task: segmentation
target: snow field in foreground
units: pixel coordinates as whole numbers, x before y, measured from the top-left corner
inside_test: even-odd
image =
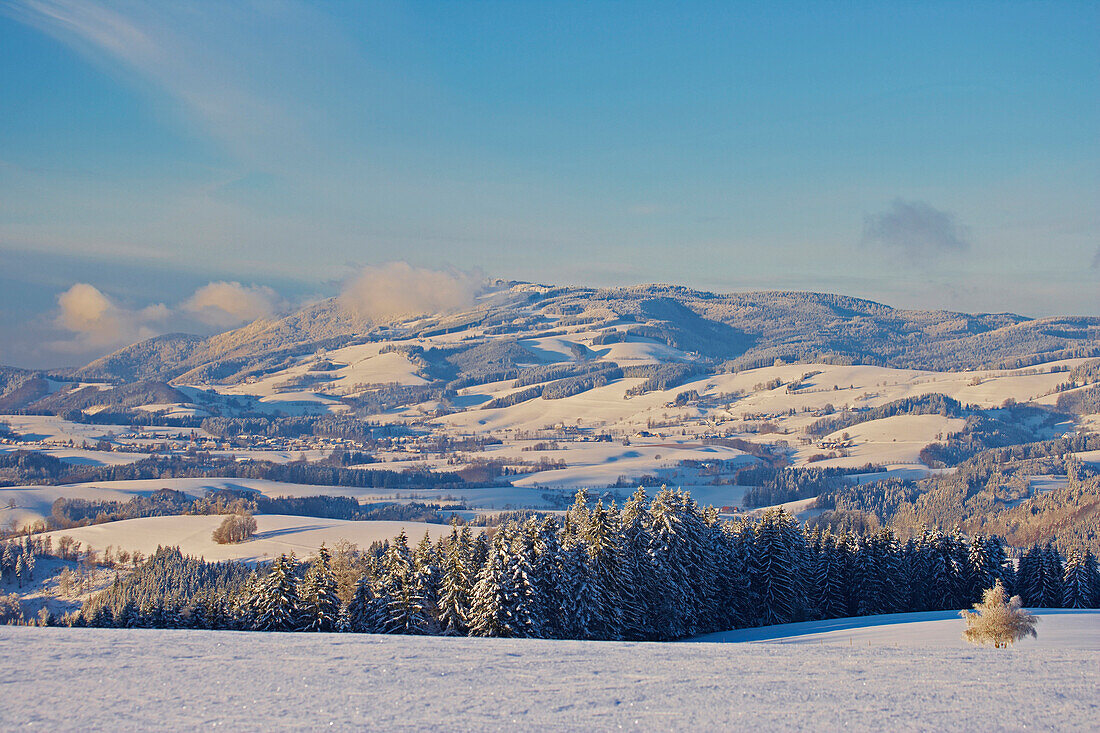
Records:
[[[0,627],[0,654],[19,663],[0,666],[0,718],[7,728],[30,726],[51,730],[124,730],[209,728],[251,729],[498,730],[725,730],[745,728],[769,730],[1091,730],[1100,716],[1100,672],[1094,651],[1066,648],[922,648],[917,646],[574,642],[362,635]]]

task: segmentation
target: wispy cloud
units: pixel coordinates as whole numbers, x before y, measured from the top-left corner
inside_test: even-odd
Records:
[[[285,56],[308,57],[306,50],[289,44],[249,43],[261,31],[321,25],[320,14],[308,6],[291,0],[274,4],[205,2],[141,3],[126,0],[12,0],[0,8],[9,15],[59,40],[113,73],[123,75],[155,94],[167,96],[183,113],[183,117],[226,146],[231,152],[254,163],[274,153],[279,147],[302,142],[297,100],[284,97],[290,83],[280,85],[275,77]],[[324,44],[324,34],[301,34],[294,37]],[[332,53],[316,47],[318,58]]]
[[[949,253],[967,251],[970,246],[968,227],[960,224],[953,213],[938,209],[925,202],[895,199],[886,211],[865,217],[862,240],[864,245],[882,246],[899,251],[912,260],[919,261]]]

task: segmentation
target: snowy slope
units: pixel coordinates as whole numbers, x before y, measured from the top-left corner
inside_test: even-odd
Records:
[[[62,536],[68,536],[88,547],[102,550],[109,546],[150,555],[159,546],[178,546],[184,554],[215,560],[235,559],[250,562],[269,560],[283,553],[294,553],[300,557],[311,555],[324,543],[330,547],[343,538],[365,549],[374,542],[393,539],[403,528],[414,544],[427,530],[433,541],[450,532],[448,525],[408,522],[384,521],[351,521],[309,517],[256,514],[257,532],[251,540],[240,544],[220,545],[212,540],[211,533],[225,518],[215,515],[149,517],[99,524],[48,533],[55,541]]]
[[[0,627],[0,655],[21,663],[0,666],[0,716],[5,728],[147,730],[211,728],[274,730],[344,729],[477,731],[732,730],[1094,730],[1100,715],[1100,672],[1095,652],[1071,648],[957,649],[909,646],[575,642],[392,636]],[[74,696],[74,679],[81,685],[78,704],[56,704]]]
[[[957,611],[935,611],[846,618],[743,629],[699,636],[693,642],[734,642],[860,646],[888,646],[952,648],[973,648],[961,638],[963,624]],[[1076,649],[1100,652],[1100,610],[1028,609],[1041,619],[1037,627],[1038,637],[1025,639],[1019,643],[1019,649]]]

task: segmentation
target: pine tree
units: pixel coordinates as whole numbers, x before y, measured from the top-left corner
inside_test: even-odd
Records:
[[[877,544],[870,538],[864,538],[859,544],[855,559],[855,575],[856,579],[855,590],[858,597],[857,615],[873,615],[879,613],[882,603],[881,597],[884,591]]]
[[[1061,607],[1063,596],[1063,579],[1065,574],[1061,556],[1051,539],[1043,549],[1042,554],[1042,607],[1055,608]]]
[[[492,542],[487,559],[482,567],[472,593],[469,626],[470,633],[477,636],[496,637],[505,637],[513,635],[507,611],[507,586],[509,582],[504,528],[500,527],[496,533]]]
[[[845,572],[847,547],[846,539],[826,533],[822,543],[821,552],[815,572],[815,584],[817,588],[817,606],[820,617],[826,619],[844,617],[847,613],[847,601],[845,587]]]
[[[436,553],[427,531],[426,531],[413,556],[413,574],[412,581],[415,587],[414,594],[422,600],[424,620],[423,632],[431,634],[441,633],[441,626],[439,621],[440,611],[440,586],[442,573],[438,563]]]
[[[328,632],[335,631],[340,609],[336,579],[331,569],[331,557],[323,543],[298,588],[300,621],[302,630],[307,631]]]
[[[385,602],[386,614],[384,625],[384,633],[399,634],[426,634],[430,628],[430,620],[427,614],[420,580],[416,577],[406,537],[403,529],[387,550],[383,561],[379,592],[379,597]]]
[[[27,579],[28,572],[24,554],[20,554],[15,563],[15,574],[17,578],[18,587],[22,588]]]
[[[534,538],[516,528],[511,541],[511,550],[506,562],[507,584],[506,608],[513,636],[529,638],[540,638],[546,635],[543,620],[543,610],[538,585],[534,576]]]
[[[659,583],[650,554],[654,541],[649,529],[651,523],[649,498],[644,488],[639,487],[624,506],[621,518],[624,554],[626,559],[629,582],[628,596],[624,601],[623,625],[625,639],[656,639],[655,630],[653,604]]]
[[[578,544],[562,551],[562,575],[565,588],[561,611],[563,639],[593,639],[600,599],[590,568],[588,553],[583,545]]]
[[[1021,557],[1017,571],[1016,580],[1016,591],[1021,597],[1023,603],[1029,606],[1042,606],[1043,600],[1043,556],[1042,549],[1038,544],[1034,544]]]
[[[590,513],[582,535],[584,543],[589,554],[589,564],[598,599],[595,617],[590,631],[595,638],[606,639],[621,639],[624,625],[623,610],[623,592],[628,580],[625,576],[625,562],[617,513],[604,509],[602,502],[598,502],[596,506]]]
[[[792,526],[793,520],[783,509],[767,511],[755,527],[756,539],[753,556],[753,583],[760,606],[763,624],[782,624],[796,620],[796,615],[802,606],[800,595],[801,556],[797,551],[796,541],[800,536]]]
[[[715,566],[714,575],[717,613],[714,630],[723,630],[736,628],[745,625],[745,610],[748,592],[747,573],[744,560],[740,553],[738,539],[730,523],[721,522],[710,526]]]
[[[270,571],[258,584],[255,595],[249,604],[254,614],[253,629],[260,631],[293,631],[299,628],[300,612],[298,605],[297,583],[294,557],[283,554],[274,562]]]
[[[360,578],[356,585],[354,594],[343,615],[345,630],[356,633],[383,633],[388,615],[384,602],[380,600],[376,594],[370,577],[364,573]]]
[[[470,601],[471,575],[465,555],[465,547],[456,528],[452,526],[451,537],[444,550],[439,607],[439,621],[442,634],[453,636],[465,635],[468,631],[468,622],[470,611]]]
[[[901,547],[891,528],[883,528],[874,537],[878,553],[880,576],[880,595],[876,613],[883,614],[903,612],[908,608],[909,600],[907,575],[901,564]]]
[[[565,638],[566,623],[563,610],[567,595],[567,581],[563,567],[563,551],[558,534],[559,528],[555,516],[547,515],[535,530],[533,546],[534,550],[533,572],[542,608],[543,634],[550,638]]]
[[[1087,549],[1083,550],[1079,547],[1074,547],[1069,554],[1065,567],[1062,605],[1066,608],[1093,608],[1098,606],[1097,596],[1100,591],[1100,573],[1098,573],[1096,558]]]

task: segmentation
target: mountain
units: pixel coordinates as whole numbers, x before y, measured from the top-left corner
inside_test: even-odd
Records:
[[[662,285],[606,289],[501,283],[464,312],[432,315],[391,323],[374,323],[347,310],[338,299],[321,300],[281,319],[259,320],[238,329],[206,338],[175,334],[162,336],[127,347],[73,372],[72,378],[116,382],[159,380],[180,384],[231,383],[287,368],[304,356],[367,342],[408,342],[413,338],[449,352],[440,375],[460,378],[470,372],[457,354],[483,344],[582,334],[577,346],[591,349],[619,342],[652,342],[669,347],[656,361],[691,361],[729,370],[811,360],[937,370],[1014,367],[1066,358],[1100,355],[1100,317],[1059,317],[1032,319],[1013,314],[978,314],[897,309],[872,301],[832,294],[778,291],[720,294]]]

